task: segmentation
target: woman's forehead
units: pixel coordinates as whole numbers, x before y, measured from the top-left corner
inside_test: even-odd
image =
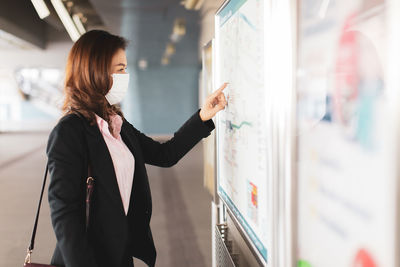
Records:
[[[127,63],[126,54],[124,50],[123,49],[119,49],[114,55],[112,59],[112,64],[115,65],[123,64],[126,65]]]

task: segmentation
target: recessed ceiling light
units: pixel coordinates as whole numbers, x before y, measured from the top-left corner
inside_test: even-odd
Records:
[[[204,0],[183,0],[185,1],[181,2],[184,7],[189,10],[199,10],[203,4],[204,2]]]
[[[84,34],[86,31],[85,27],[84,27],[80,17],[78,14],[74,14],[72,17],[73,20],[76,26],[80,33],[80,34]]]
[[[59,17],[68,33],[73,41],[75,42],[80,36],[81,35],[75,25],[70,15],[61,0],[51,0],[51,2],[55,9]]]
[[[173,56],[171,55],[175,54],[176,50],[175,45],[172,43],[168,43],[166,47],[165,54],[167,56]]]
[[[41,19],[43,19],[49,16],[50,14],[50,12],[45,3],[44,0],[31,0],[32,3],[36,11]]]
[[[170,60],[169,58],[164,56],[161,61],[161,64],[164,65],[164,66],[169,64]]]
[[[181,18],[176,18],[178,19],[175,19],[171,36],[170,35],[170,40],[175,43],[179,42],[185,34],[186,32],[186,23],[185,19]]]
[[[138,65],[141,70],[146,70],[148,66],[148,61],[144,59],[140,59],[138,62]]]

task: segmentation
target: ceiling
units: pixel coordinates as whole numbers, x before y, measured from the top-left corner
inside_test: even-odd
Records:
[[[95,9],[102,19],[107,29],[112,33],[122,35],[130,41],[127,53],[130,64],[135,63],[140,59],[144,59],[148,61],[148,68],[160,67],[161,63],[161,59],[171,34],[174,21],[177,17],[185,18],[186,22],[186,34],[183,38],[176,46],[176,54],[172,56],[169,67],[178,66],[199,65],[197,53],[199,30],[199,17],[198,12],[186,10],[180,3],[182,0],[90,0]]]
[[[139,59],[146,59],[148,68],[160,67],[162,57],[171,34],[175,18],[184,18],[186,22],[186,35],[176,45],[176,53],[172,56],[168,67],[179,66],[199,66],[198,52],[200,21],[199,11],[188,11],[180,4],[181,0],[64,0],[65,6],[74,14],[82,13],[87,20],[86,25],[87,29],[93,29],[104,28],[112,33],[121,35],[130,41],[127,53],[131,66],[136,66]],[[46,49],[49,43],[54,41],[55,36],[61,36],[61,40],[71,42],[49,0],[45,0],[46,4],[51,11],[51,15],[43,20],[40,20],[30,0],[3,0],[3,9],[0,9],[0,29],[13,35],[41,49]],[[0,47],[9,49],[15,48],[15,43],[0,37]],[[22,42],[18,47],[25,47]]]

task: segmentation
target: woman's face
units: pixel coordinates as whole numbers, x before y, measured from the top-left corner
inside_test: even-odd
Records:
[[[121,49],[119,49],[114,55],[112,59],[111,66],[111,74],[115,73],[118,74],[126,74],[127,66],[127,62],[125,50]]]

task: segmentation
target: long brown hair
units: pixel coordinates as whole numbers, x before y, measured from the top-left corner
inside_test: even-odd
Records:
[[[111,63],[113,55],[120,49],[125,49],[127,45],[126,39],[101,30],[93,30],[85,33],[77,40],[71,49],[68,58],[66,68],[65,86],[64,87],[65,99],[62,109],[65,114],[76,113],[83,115],[92,125],[96,123],[95,113],[107,121],[111,128],[110,115],[117,114],[123,117],[120,107],[108,103],[105,96],[110,89],[112,84],[111,73]]]

